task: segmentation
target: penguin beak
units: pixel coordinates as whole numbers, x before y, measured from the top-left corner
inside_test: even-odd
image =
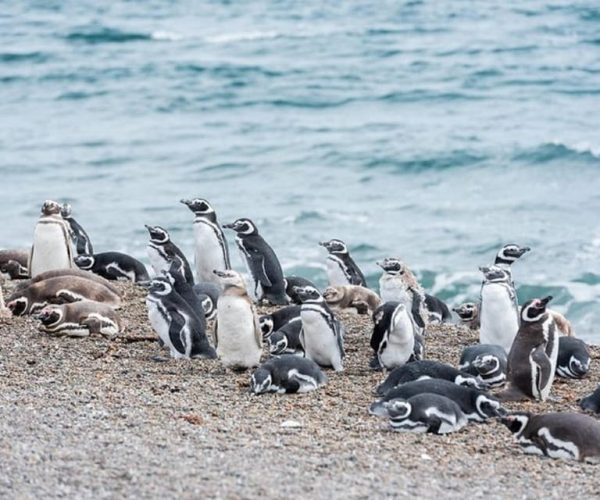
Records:
[[[520,250],[521,255],[522,255],[530,251],[532,249],[529,247],[522,247]]]
[[[183,199],[182,200],[181,198],[180,203],[184,204],[188,206],[191,204],[191,200]]]
[[[384,267],[384,264],[382,262],[378,261],[377,260],[376,265],[382,268],[382,269],[386,269]]]
[[[234,229],[234,226],[236,226],[232,223],[228,223],[230,224],[223,224],[222,227],[228,229]]]
[[[327,241],[322,241],[317,244],[320,246],[327,247],[328,243]]]
[[[460,312],[461,308],[459,307],[455,307],[451,309],[453,310],[451,311],[458,313]]]
[[[148,231],[152,231],[152,226],[145,224],[144,223],[144,226]]]
[[[540,300],[541,304],[544,306],[546,306],[553,298],[553,296],[548,296]]]
[[[489,272],[489,267],[485,266],[479,266],[479,271],[483,272],[481,273],[485,273]]]
[[[226,276],[226,273],[222,271],[218,270],[213,270],[213,274],[214,274],[219,277],[222,278]]]

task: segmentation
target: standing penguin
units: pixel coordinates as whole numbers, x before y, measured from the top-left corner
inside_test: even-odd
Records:
[[[117,280],[124,279],[135,283],[146,282],[150,281],[149,275],[143,263],[136,259],[126,254],[118,252],[103,252],[92,255],[78,255],[74,260],[76,265],[81,269],[90,271],[108,280]]]
[[[67,269],[75,267],[73,262],[73,258],[68,225],[60,215],[61,207],[59,204],[53,201],[45,201],[41,209],[42,214],[35,228],[32,248],[28,264],[28,268],[30,277],[34,277],[43,272],[56,269]]]
[[[77,255],[89,255],[93,254],[93,249],[91,241],[88,235],[80,224],[73,218],[71,204],[66,203],[61,206],[61,214],[64,220],[69,224],[72,240],[75,244]]]
[[[499,395],[503,400],[521,400],[527,398],[545,401],[549,394],[555,375],[558,352],[558,337],[555,324],[551,315],[546,312],[546,305],[553,298],[549,296],[542,299],[536,299],[526,302],[521,309],[521,324],[508,355],[508,368],[507,379],[509,384],[507,390]]]
[[[222,229],[218,223],[215,211],[208,201],[204,199],[197,198],[190,200],[182,199],[181,203],[185,204],[194,214],[195,218],[193,222],[195,246],[195,255],[196,277],[199,282],[211,282],[221,286],[219,278],[212,272],[215,270],[226,270],[231,269],[228,245]]]
[[[280,263],[274,251],[261,236],[253,222],[246,218],[241,218],[230,224],[226,224],[222,227],[232,229],[237,233],[236,242],[250,274],[254,282],[254,291],[257,301],[265,300],[274,305],[285,305],[289,302],[286,293],[286,285]]]
[[[253,304],[247,293],[242,276],[234,270],[213,271],[221,280],[223,291],[218,300],[217,311],[217,322],[215,328],[215,341],[219,358],[225,367],[235,370],[244,370],[257,366],[260,362],[262,351],[262,335]]]
[[[506,244],[499,250],[495,258],[494,262],[494,266],[497,266],[511,274],[512,272],[511,265],[519,259],[526,253],[530,251],[530,247],[521,247],[515,244]]]
[[[480,343],[500,345],[508,353],[519,328],[519,316],[515,298],[516,294],[508,272],[498,267],[480,267],[485,279],[481,292],[480,319]]]
[[[168,271],[173,261],[177,262],[188,283],[194,285],[194,279],[190,265],[182,251],[171,241],[169,233],[160,226],[153,226],[145,225],[150,235],[150,241],[147,247],[148,256],[151,264],[156,274],[160,275],[162,271]]]
[[[380,366],[389,370],[403,365],[408,362],[413,354],[415,342],[415,338],[413,324],[404,304],[396,301],[383,304],[373,313],[374,327],[370,342],[370,344],[374,351]]]
[[[306,356],[322,366],[330,366],[338,372],[343,370],[344,348],[343,344],[345,331],[343,326],[334,315],[319,291],[314,287],[299,287],[295,290],[302,301],[301,311],[302,329],[300,335],[300,340]]]
[[[351,257],[346,245],[344,242],[338,239],[332,239],[332,240],[320,242],[319,245],[323,246],[328,252],[327,261],[327,273],[329,282],[329,286],[358,285],[367,288],[366,280],[361,270]]]

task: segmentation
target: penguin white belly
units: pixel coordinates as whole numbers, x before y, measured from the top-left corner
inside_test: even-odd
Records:
[[[301,313],[305,353],[308,358],[323,366],[331,366],[337,371],[342,371],[342,359],[337,339],[323,316],[317,312],[307,311],[302,311]]]
[[[61,269],[68,269],[72,267],[69,249],[70,244],[65,238],[65,227],[59,222],[54,223],[42,223],[37,225],[34,232],[34,239],[31,258],[30,276],[34,277],[41,273],[52,270]]]
[[[241,259],[245,266],[247,271],[247,279],[245,279],[246,285],[248,285],[248,280],[252,286],[246,286],[247,292],[252,298],[255,302],[259,300],[263,295],[263,290],[261,284],[255,280],[250,266],[244,250],[240,248],[240,253]]]
[[[387,276],[384,275],[380,280],[380,294],[382,302],[397,301],[402,303],[406,306],[408,310],[411,310],[411,304],[412,302],[406,290],[402,281],[399,277]]]
[[[169,335],[170,324],[164,316],[160,312],[156,303],[151,300],[146,300],[149,321],[152,327],[166,346],[173,351],[173,347]]]
[[[147,248],[147,254],[151,265],[156,275],[160,275],[162,271],[168,271],[168,267],[166,262],[162,256],[156,248],[150,245]]]
[[[217,284],[221,287],[221,283],[219,277],[214,274],[212,270],[225,270],[226,268],[224,253],[217,235],[211,226],[203,222],[195,222],[194,227],[195,251],[195,261],[197,278],[199,282],[211,282]]]
[[[329,286],[341,286],[350,284],[350,283],[343,270],[340,262],[335,259],[328,257],[326,262],[327,266],[327,273],[329,284]]]
[[[480,344],[496,344],[502,346],[505,350],[508,353],[519,328],[518,317],[512,300],[505,286],[497,284],[491,283],[485,285],[482,290],[482,306],[480,322]]]
[[[390,331],[388,335],[386,348],[378,354],[380,362],[385,368],[390,369],[404,365],[410,358],[414,351],[414,345],[415,341],[413,324],[405,309],[402,313],[398,313],[394,319],[394,324],[390,326]]]
[[[255,319],[249,303],[244,299],[237,297],[224,295],[219,298],[217,310],[218,340],[217,353],[224,366],[235,368],[249,368],[259,365],[262,350],[257,343],[255,335]]]

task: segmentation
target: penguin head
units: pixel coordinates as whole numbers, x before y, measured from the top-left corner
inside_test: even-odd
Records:
[[[85,270],[91,270],[95,262],[95,258],[91,255],[79,255],[75,257],[74,261],[75,263],[80,269]]]
[[[163,296],[169,295],[172,290],[172,286],[170,282],[165,278],[154,278],[150,284],[149,293],[156,295]]]
[[[196,198],[191,200],[185,199],[180,200],[181,203],[184,204],[197,216],[210,214],[214,213],[214,210],[208,201],[200,198]]]
[[[475,388],[473,389],[483,390],[487,389],[487,384],[483,383],[480,379],[470,374],[465,372],[461,372],[455,377],[454,383],[461,386]]]
[[[393,419],[405,419],[410,415],[412,408],[411,404],[407,400],[396,399],[384,403],[384,406],[387,410],[388,415]]]
[[[270,349],[270,353],[273,355],[283,354],[288,346],[288,342],[287,338],[284,333],[280,331],[275,331],[269,338]]]
[[[272,382],[271,374],[269,370],[262,367],[259,367],[251,376],[251,381],[250,388],[251,392],[258,395],[264,393],[268,392]]]
[[[178,281],[185,281],[185,273],[184,269],[183,262],[180,257],[175,255],[173,256],[169,255],[168,257],[170,260],[169,270],[166,272],[163,271],[168,280],[173,284]]]
[[[590,394],[586,396],[579,401],[579,405],[582,409],[586,411],[590,411],[596,413],[600,413],[600,385],[596,390]]]
[[[482,266],[478,268],[483,274],[486,283],[492,283],[505,282],[510,280],[510,274],[505,270],[499,267],[495,266]]]
[[[314,301],[321,301],[324,299],[318,289],[312,286],[305,286],[303,287],[294,287],[294,290],[301,302]]]
[[[29,299],[26,297],[20,297],[11,301],[6,304],[8,308],[11,312],[13,316],[20,316],[26,314],[28,310],[29,306]]]
[[[48,306],[41,310],[37,317],[44,325],[48,326],[56,323],[60,321],[63,315],[61,308],[52,306]]]
[[[211,297],[207,295],[203,295],[199,297],[201,298],[201,303],[205,316],[208,318],[212,317],[213,313],[216,312],[215,309],[215,305]]]
[[[261,315],[259,318],[259,323],[263,338],[265,341],[273,332],[274,326],[272,316],[268,314],[266,315]]]
[[[47,216],[60,214],[61,210],[61,205],[58,203],[54,201],[50,200],[46,200],[43,204],[41,208],[41,211],[42,215],[46,215]]]
[[[61,208],[60,212],[62,217],[66,219],[67,218],[71,216],[72,212],[72,208],[70,204],[68,203],[64,203],[61,207]]]
[[[331,239],[333,240],[319,242],[319,245],[324,247],[331,254],[340,254],[338,255],[348,254],[348,250],[346,244],[342,241],[338,239]]]
[[[13,260],[9,260],[1,265],[0,266],[0,272],[4,273],[13,274],[18,274],[19,269],[23,266],[17,261]]]
[[[546,311],[546,307],[548,303],[552,300],[553,296],[548,296],[542,299],[533,299],[528,301],[522,306],[521,311],[521,317],[522,321],[527,322],[535,322],[539,321],[545,317]]]
[[[245,218],[241,218],[229,224],[224,224],[223,227],[234,230],[238,234],[247,236],[253,234],[258,234],[258,230],[254,224],[250,219]]]
[[[478,394],[475,401],[475,404],[478,415],[484,419],[491,417],[500,417],[506,414],[506,412],[502,407],[500,402],[496,399],[491,397],[484,394]]]
[[[485,376],[492,373],[497,372],[500,368],[500,361],[496,356],[492,355],[480,355],[475,358],[471,364],[477,371],[480,375]]]
[[[245,288],[245,283],[243,278],[241,274],[236,271],[232,270],[213,270],[213,273],[218,276],[225,287],[236,287]]]
[[[583,361],[574,355],[571,355],[569,362],[569,368],[572,374],[578,377],[584,377],[588,373],[590,365],[590,358],[588,357]]]
[[[452,309],[459,316],[462,321],[468,321],[473,320],[477,316],[478,312],[478,308],[476,304],[472,302],[466,302]]]
[[[157,244],[166,244],[170,239],[169,233],[166,230],[159,226],[153,226],[145,225],[145,226],[149,233],[151,242]]]
[[[322,295],[326,302],[331,303],[335,303],[341,300],[344,296],[344,292],[336,287],[331,286],[326,288]]]
[[[387,274],[396,275],[402,275],[405,271],[405,266],[402,261],[398,258],[386,258],[380,262],[375,263],[382,268]]]
[[[499,251],[496,256],[495,260],[495,264],[511,264],[517,260],[526,253],[532,250],[528,247],[522,247],[518,245],[514,244],[505,244]]]
[[[532,414],[525,412],[516,412],[514,413],[508,414],[500,417],[500,422],[506,426],[510,431],[518,437],[522,433],[529,422]]]

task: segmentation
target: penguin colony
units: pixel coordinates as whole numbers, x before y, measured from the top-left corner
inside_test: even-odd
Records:
[[[373,330],[370,342],[374,357],[364,365],[386,372],[381,384],[371,389],[377,398],[367,410],[373,415],[386,417],[392,431],[443,434],[460,431],[463,427],[495,417],[506,426],[524,452],[553,458],[600,461],[600,422],[592,416],[574,413],[510,413],[503,405],[504,401],[527,400],[545,401],[550,398],[554,378],[578,379],[586,376],[592,363],[587,345],[575,337],[568,319],[547,307],[552,297],[534,298],[519,306],[511,265],[531,249],[512,244],[500,248],[492,265],[480,267],[483,277],[480,298],[453,308],[464,328],[479,330],[479,343],[464,348],[456,367],[424,358],[428,326],[451,321],[451,311],[442,300],[426,293],[405,261],[393,255],[377,263],[382,269],[378,292],[368,289],[366,281],[343,240],[335,239],[318,243],[327,250],[326,265],[329,287],[322,291],[303,276],[285,276],[276,254],[251,219],[241,218],[220,226],[214,208],[206,199],[180,200],[193,212],[194,268],[163,226],[146,226],[149,236],[147,251],[153,272],[137,259],[119,252],[94,252],[89,236],[72,215],[71,206],[44,201],[30,251],[0,250],[0,271],[11,280],[22,280],[5,300],[0,287],[0,316],[36,315],[41,333],[56,336],[86,337],[95,333],[114,339],[124,329],[118,313],[122,298],[110,280],[128,280],[145,288],[149,323],[158,335],[161,348],[167,349],[171,358],[218,359],[227,370],[251,370],[249,384],[251,393],[302,393],[318,389],[328,382],[324,368],[343,373],[345,327],[333,311],[349,309],[373,318]],[[224,229],[232,229],[249,278],[232,269]],[[580,400],[583,411],[600,413],[600,388]],[[268,314],[257,315],[256,304],[279,306]],[[272,356],[263,361],[263,342]]]

